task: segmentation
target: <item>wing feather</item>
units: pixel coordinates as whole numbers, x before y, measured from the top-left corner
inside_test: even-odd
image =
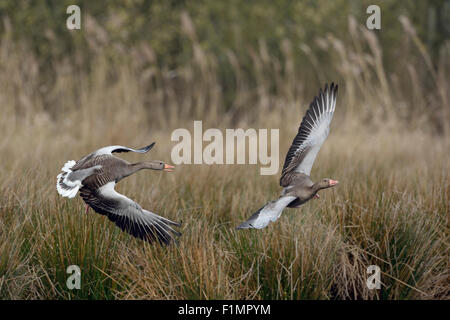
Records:
[[[135,149],[122,146],[119,145],[111,146],[104,147],[94,152],[95,156],[106,154],[118,153],[127,152],[145,153],[152,149],[155,144],[155,142],[154,142],[149,145],[145,147],[139,149]]]
[[[281,196],[278,200],[272,201],[267,204],[255,213],[246,221],[240,224],[236,229],[246,229],[250,228],[261,229],[267,226],[271,222],[276,221],[280,216],[284,208],[290,203],[297,198],[294,196]]]
[[[280,181],[280,185],[284,186],[286,180],[285,177],[293,172],[303,173],[309,175],[315,159],[323,143],[326,139],[329,133],[330,124],[335,110],[336,101],[338,86],[333,83],[329,88],[327,84],[324,90],[320,89],[318,96],[314,98],[302,121],[297,134],[293,141],[291,146],[286,156]]]
[[[162,217],[154,213],[144,209],[138,204],[132,200],[114,190],[115,182],[112,181],[97,189],[92,189],[86,186],[80,189],[80,195],[87,204],[97,212],[106,216],[112,221],[122,230],[132,235],[137,238],[143,239],[152,242],[157,241],[161,244],[168,244],[176,240],[175,237],[182,234],[175,230],[170,226],[180,226],[181,224]]]

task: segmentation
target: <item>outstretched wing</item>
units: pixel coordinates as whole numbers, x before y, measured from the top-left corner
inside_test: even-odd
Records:
[[[94,152],[95,156],[106,154],[119,153],[124,152],[128,152],[145,153],[149,151],[155,145],[155,141],[149,145],[145,147],[139,149],[135,149],[117,145],[104,147]]]
[[[246,221],[240,224],[236,229],[245,229],[250,228],[261,229],[267,226],[270,222],[274,222],[279,218],[281,214],[283,209],[297,197],[293,196],[285,196],[278,199],[279,200],[272,201],[267,204],[255,213]]]
[[[135,237],[152,242],[157,241],[161,244],[168,244],[175,240],[175,236],[182,235],[170,226],[181,226],[181,224],[162,217],[144,209],[137,203],[125,196],[117,192],[114,188],[116,182],[112,181],[97,189],[92,189],[88,187],[84,187],[80,189],[80,195],[86,203],[98,213],[105,215],[119,227]]]
[[[314,98],[302,121],[297,134],[287,154],[283,168],[280,184],[283,186],[283,180],[284,176],[292,172],[297,172],[309,175],[317,154],[328,135],[330,125],[335,109],[338,86],[332,83],[330,87],[326,85],[324,91],[320,90],[319,95]]]

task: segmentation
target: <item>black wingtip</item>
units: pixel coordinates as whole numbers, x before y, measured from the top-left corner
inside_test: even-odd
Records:
[[[183,222],[181,219],[179,222],[170,221],[170,224],[175,226],[177,227],[181,227]]]
[[[244,222],[242,223],[235,228],[235,230],[240,230],[247,229],[252,227],[252,225],[246,222]]]
[[[182,235],[182,233],[178,231],[176,231],[175,234],[176,236],[181,237]]]
[[[157,142],[152,142],[151,144],[145,147],[140,149],[141,151],[146,152],[147,152],[153,148],[153,147],[156,143]]]
[[[336,83],[332,82],[331,83],[330,88],[330,92],[333,93],[337,92],[338,86]]]
[[[325,83],[324,89],[323,92],[321,88],[320,87],[319,93],[319,97],[323,94],[329,94],[329,93],[336,96],[337,94],[338,89],[338,85],[334,82],[330,82],[332,83],[328,86],[328,83]],[[316,101],[314,100],[312,104]],[[315,98],[317,98],[316,96]]]

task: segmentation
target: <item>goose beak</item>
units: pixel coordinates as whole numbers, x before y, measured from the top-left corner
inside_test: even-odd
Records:
[[[319,194],[316,193],[313,197],[315,199],[316,199],[320,198]]]
[[[329,184],[330,186],[334,186],[338,184],[339,182],[340,181],[330,179]]]
[[[164,164],[164,166],[163,170],[167,172],[172,172],[173,170],[171,169],[174,169],[174,166],[168,165],[169,164]]]

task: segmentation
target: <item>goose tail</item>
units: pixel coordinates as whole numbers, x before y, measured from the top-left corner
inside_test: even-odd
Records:
[[[72,172],[71,168],[77,163],[73,160],[69,160],[71,161],[66,162],[62,168],[61,170],[62,172],[57,176],[57,180],[56,187],[57,191],[61,196],[71,198],[75,197],[81,185],[78,181],[74,182],[75,181],[71,181],[66,177]]]

